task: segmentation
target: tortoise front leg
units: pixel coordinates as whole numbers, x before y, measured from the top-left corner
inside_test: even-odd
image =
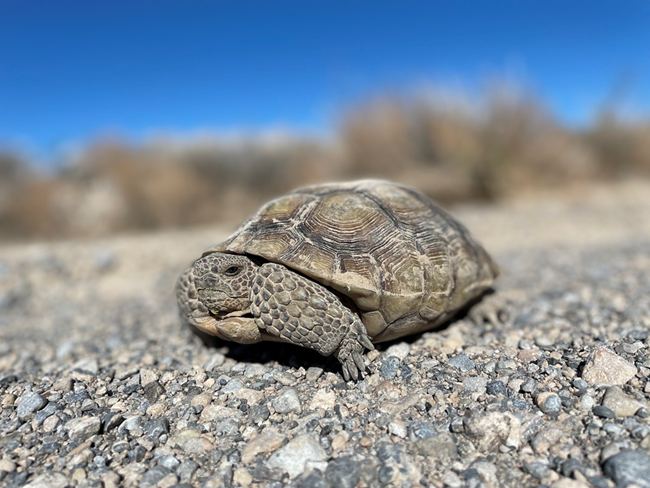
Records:
[[[250,288],[251,311],[258,326],[268,334],[291,343],[315,350],[324,356],[335,355],[342,365],[344,378],[348,381],[351,377],[356,380],[365,369],[365,365],[362,354],[365,348],[375,349],[360,319],[345,306],[336,295],[326,288],[278,264],[266,263],[259,268]]]

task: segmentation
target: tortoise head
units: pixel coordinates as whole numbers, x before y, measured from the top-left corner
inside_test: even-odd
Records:
[[[254,319],[250,317],[249,285],[257,266],[253,261],[244,256],[224,254],[216,252],[206,255],[198,260],[180,276],[176,284],[176,295],[182,319],[191,325],[208,334],[240,343],[254,343],[263,339]]]
[[[199,301],[208,309],[213,316],[219,318],[233,312],[246,311],[249,307],[249,287],[257,266],[253,261],[244,256],[227,254],[215,252],[196,260],[192,267],[194,282]]]

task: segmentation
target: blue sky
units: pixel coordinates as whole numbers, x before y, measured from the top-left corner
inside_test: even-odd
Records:
[[[509,74],[529,82],[558,115],[570,124],[585,124],[622,79],[627,91],[627,105],[639,113],[650,113],[650,3],[643,1],[459,1],[242,1],[68,1],[0,0],[0,143],[52,155],[64,145],[115,132],[136,141],[160,131],[187,134],[205,130],[231,132],[283,127],[311,133],[327,133],[333,128],[340,108],[365,96],[389,90],[406,90],[427,83],[457,84],[475,90],[487,79]]]

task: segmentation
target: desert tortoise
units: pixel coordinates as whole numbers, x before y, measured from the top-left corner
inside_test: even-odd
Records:
[[[226,241],[207,250],[177,281],[177,296],[181,314],[190,324],[211,335],[241,343],[252,343],[266,340],[287,342],[313,349],[324,355],[334,354],[341,363],[345,379],[356,378],[366,368],[362,354],[365,348],[373,349],[373,344],[430,329],[444,322],[490,287],[499,272],[496,264],[460,223],[422,194],[404,186],[384,181],[363,180],[354,182],[316,185],[296,190],[265,205],[251,218],[240,226]]]

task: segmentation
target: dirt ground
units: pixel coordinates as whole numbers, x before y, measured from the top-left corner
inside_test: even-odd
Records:
[[[344,383],[336,362],[290,346],[205,344],[179,323],[173,291],[174,279],[206,248],[226,237],[231,230],[217,226],[190,230],[124,235],[98,240],[0,244],[0,483],[9,486],[174,486],[402,486],[626,486],[627,481],[649,487],[650,424],[648,418],[650,359],[650,183],[629,182],[610,186],[576,188],[562,193],[526,195],[492,206],[463,205],[450,209],[493,255],[503,271],[495,290],[509,299],[507,324],[500,330],[461,318],[442,330],[381,347],[369,356],[369,374],[360,384]],[[589,376],[603,349],[613,357],[607,368],[620,376],[601,381]]]

